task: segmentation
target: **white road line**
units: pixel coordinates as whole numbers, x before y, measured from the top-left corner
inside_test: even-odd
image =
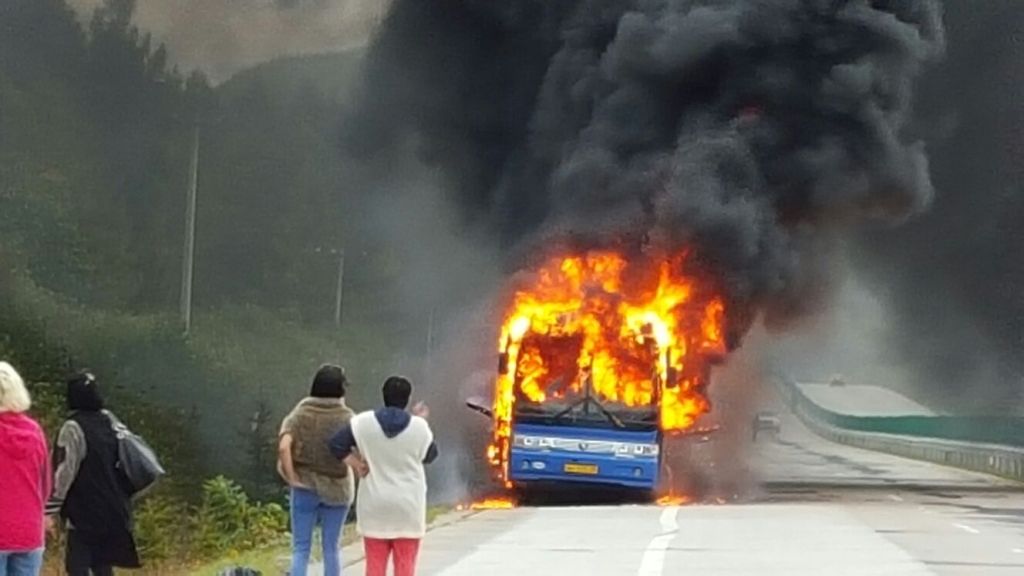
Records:
[[[888,496],[889,499],[895,502],[903,502],[904,500],[903,498],[897,495],[893,494],[892,494]]]
[[[1019,553],[1024,553],[1024,549],[1019,548],[1015,548],[1011,550],[1014,553],[1021,554]]]
[[[660,519],[660,523],[663,533],[653,539],[646,547],[637,576],[662,576],[664,569],[665,557],[668,546],[676,536],[678,525],[676,519],[679,509],[676,505],[663,510]]]
[[[679,527],[676,519],[680,508],[676,506],[665,508],[660,518],[660,523],[664,532],[675,532]]]
[[[958,528],[972,534],[980,534],[980,531],[972,527],[963,524],[955,523],[953,525]]]

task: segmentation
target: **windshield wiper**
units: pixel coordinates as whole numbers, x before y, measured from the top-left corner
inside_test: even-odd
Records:
[[[589,406],[596,406],[600,413],[617,428],[621,429],[626,427],[624,423],[616,415],[611,412],[600,402],[593,397],[592,390],[592,371],[590,371],[585,381],[584,392],[584,397],[555,415],[553,420],[557,421],[570,414],[582,406],[585,414],[589,415]]]

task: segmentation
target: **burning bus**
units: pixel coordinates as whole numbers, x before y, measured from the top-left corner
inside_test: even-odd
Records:
[[[618,252],[604,251],[549,259],[513,292],[504,317],[499,342],[493,408],[479,410],[493,417],[493,433],[487,456],[495,477],[507,487],[525,488],[535,483],[572,482],[609,485],[651,491],[659,485],[664,438],[693,432],[699,417],[711,409],[706,394],[711,366],[724,355],[724,301],[687,274],[687,254],[658,258],[646,254],[628,259]]]

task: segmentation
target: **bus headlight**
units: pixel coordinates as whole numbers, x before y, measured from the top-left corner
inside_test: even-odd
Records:
[[[550,437],[540,437],[521,435],[515,435],[512,442],[514,447],[521,448],[534,449],[539,448],[543,449],[548,448],[553,448],[555,439]]]
[[[528,436],[518,435],[513,436],[513,446],[523,448],[531,448],[537,445],[537,438],[532,437]]]
[[[659,448],[657,444],[642,444],[620,443],[615,446],[615,454],[622,456],[657,456],[659,453]]]

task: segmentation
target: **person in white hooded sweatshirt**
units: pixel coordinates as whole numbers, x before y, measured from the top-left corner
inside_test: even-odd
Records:
[[[358,414],[330,440],[330,449],[335,456],[346,461],[361,478],[356,497],[357,530],[363,538],[366,556],[366,576],[385,576],[390,558],[394,559],[394,576],[414,576],[419,547],[426,530],[426,501],[427,487],[424,466],[437,458],[438,450],[426,419],[429,411],[419,403],[410,414],[407,410],[412,393],[412,384],[404,377],[392,376],[383,385],[384,408]]]

